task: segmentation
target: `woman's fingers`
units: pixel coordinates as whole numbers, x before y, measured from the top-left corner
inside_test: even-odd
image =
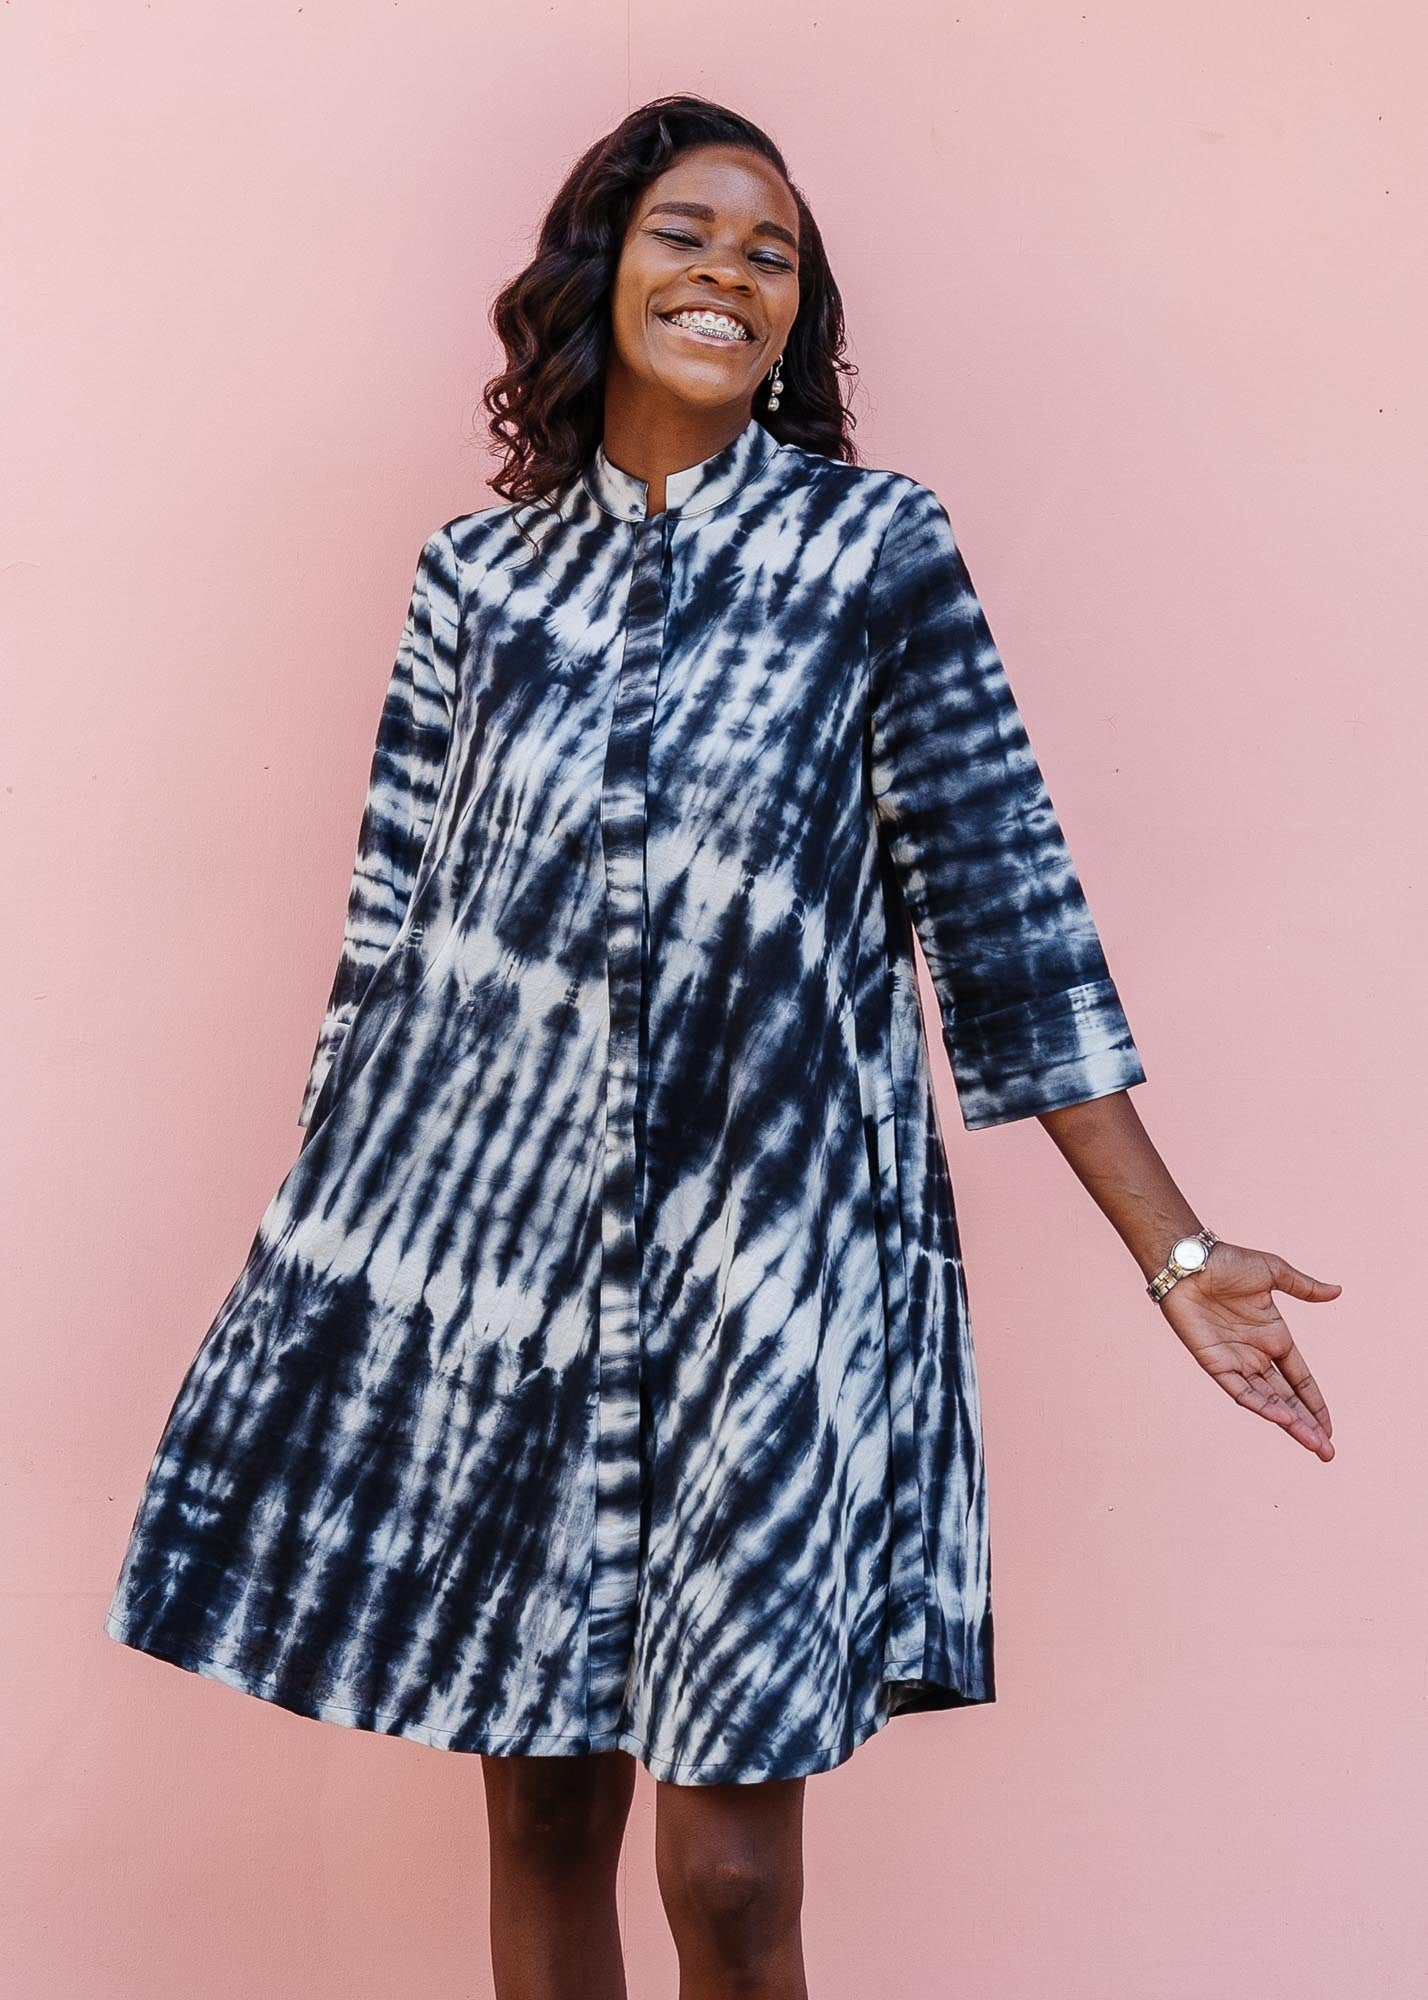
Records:
[[[1270,1255],[1272,1286],[1297,1298],[1310,1302],[1325,1302],[1337,1296],[1343,1288],[1339,1284],[1314,1278],[1300,1271],[1278,1256]]]
[[[1234,1400],[1287,1430],[1300,1442],[1323,1457],[1333,1457],[1334,1450],[1326,1428],[1319,1423],[1312,1411],[1301,1402],[1290,1385],[1272,1369],[1248,1376],[1234,1369],[1218,1372],[1217,1379]]]
[[[1277,1358],[1277,1367],[1302,1404],[1319,1423],[1326,1436],[1332,1436],[1332,1425],[1324,1398],[1297,1347],[1291,1343],[1287,1353]]]

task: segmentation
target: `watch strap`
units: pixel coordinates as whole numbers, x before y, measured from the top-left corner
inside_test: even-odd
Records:
[[[1171,1257],[1147,1284],[1146,1289],[1152,1300],[1158,1303],[1181,1277],[1189,1274],[1186,1268],[1177,1265],[1172,1251]],[[1210,1229],[1202,1229],[1195,1233],[1194,1240],[1203,1244],[1207,1251],[1221,1239]],[[1182,1237],[1176,1241],[1186,1240]],[[1203,1265],[1195,1268],[1203,1269]]]

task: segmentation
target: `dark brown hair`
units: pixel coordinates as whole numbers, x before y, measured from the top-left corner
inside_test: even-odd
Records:
[[[489,317],[505,351],[508,365],[483,390],[482,401],[502,467],[489,483],[505,500],[538,501],[579,474],[603,439],[604,372],[611,338],[611,294],[627,227],[641,192],[682,153],[698,145],[732,144],[762,155],[787,182],[799,216],[799,309],[784,350],[779,409],[760,409],[768,387],[758,393],[754,415],[776,439],[855,464],[854,420],[840,392],[840,377],[852,378],[858,369],[844,358],[844,312],[816,224],[773,139],[748,120],[702,96],[679,94],[656,99],[633,111],[579,158],[548,207],[533,260],[499,291]]]

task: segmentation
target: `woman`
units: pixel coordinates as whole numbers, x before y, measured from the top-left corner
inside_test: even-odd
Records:
[[[1329,1460],[1329,1414],[1274,1305],[1274,1290],[1319,1302],[1341,1289],[1204,1230],[1142,1129],[1126,1091],[1145,1076],[1065,841],[943,506],[927,486],[855,463],[840,391],[842,310],[813,219],[766,134],[704,99],[677,97],[641,108],[578,162],[549,212],[535,259],[496,303],[509,364],[485,398],[506,457],[496,504],[450,521],[426,541],[379,730],[340,958],[301,1110],[307,1138],[181,1388],[150,1471],[105,1629],[124,1643],[308,1715],[481,1753],[490,1813],[493,1963],[502,1996],[624,1994],[613,1884],[638,1757],[658,1780],[657,1869],[688,1995],[804,1995],[800,1933],[802,1788],[899,1714],[994,1700],[990,1560],[977,1382],[957,1228],[918,1008],[911,937],[921,937],[966,1125],[1037,1116],[1125,1243],[1174,1332],[1225,1391]]]

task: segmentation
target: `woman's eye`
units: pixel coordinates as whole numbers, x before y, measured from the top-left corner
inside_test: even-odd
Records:
[[[685,232],[667,229],[656,229],[652,233],[666,240],[698,247],[698,239]],[[775,254],[767,255],[757,257],[754,261],[762,262],[765,267],[780,270],[792,270],[793,267],[789,261]]]

